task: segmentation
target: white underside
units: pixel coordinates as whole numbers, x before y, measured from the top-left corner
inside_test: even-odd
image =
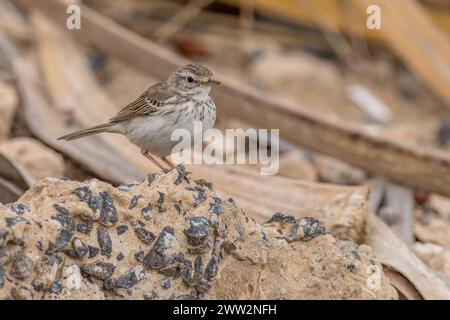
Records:
[[[142,149],[148,151],[152,154],[161,157],[170,155],[174,146],[179,142],[177,141],[171,141],[173,131],[180,128],[188,130],[193,136],[194,128],[194,120],[200,121],[199,115],[201,110],[195,110],[194,106],[198,104],[192,101],[187,103],[188,112],[182,117],[180,117],[177,125],[175,123],[179,113],[175,112],[165,115],[153,115],[146,117],[142,117],[118,124],[114,129],[127,136],[130,141]],[[207,110],[206,103],[203,111],[204,115],[202,122],[203,131],[213,127],[215,122],[216,115],[214,110],[213,114]],[[206,94],[205,99],[212,99]],[[178,106],[177,109],[183,108]]]

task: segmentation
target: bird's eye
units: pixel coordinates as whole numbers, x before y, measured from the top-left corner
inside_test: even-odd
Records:
[[[194,80],[191,76],[188,76],[187,79],[188,82],[192,83]]]

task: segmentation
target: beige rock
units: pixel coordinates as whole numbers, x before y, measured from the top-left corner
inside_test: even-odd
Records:
[[[25,137],[19,137],[21,138],[16,138],[5,141],[0,144],[0,151],[8,157],[17,162],[31,175],[36,179],[40,179],[46,177],[58,177],[64,175],[65,169],[65,165],[62,156],[51,149],[47,147],[37,140]]]
[[[8,136],[11,128],[14,117],[18,104],[18,98],[17,93],[13,87],[1,81],[0,82],[0,141],[5,140]]]
[[[368,246],[338,240],[325,232],[324,227],[315,219],[276,214],[270,221],[261,226],[250,219],[233,201],[217,199],[210,183],[190,181],[184,174],[183,167],[166,174],[150,175],[140,183],[115,187],[95,179],[83,182],[47,178],[37,183],[15,203],[0,208],[0,299],[20,298],[35,299],[73,299],[81,297],[88,299],[166,299],[170,298],[237,299],[396,299],[397,295]]]

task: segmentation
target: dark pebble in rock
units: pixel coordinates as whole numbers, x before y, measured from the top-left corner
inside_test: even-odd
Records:
[[[203,243],[206,239],[208,235],[209,231],[209,223],[207,219],[203,217],[198,216],[194,216],[187,219],[190,225],[191,226],[187,229],[183,231],[186,236],[189,244],[193,246],[197,246]]]
[[[160,205],[158,205],[158,213],[161,213],[166,212],[166,208],[164,206]]]
[[[166,226],[161,232],[152,248],[149,252],[144,258],[143,263],[144,267],[148,269],[160,269],[165,267],[169,265],[175,261],[176,255],[172,252],[173,247],[178,246],[178,241],[175,236],[172,227]]]
[[[139,240],[148,245],[149,244],[153,242],[156,238],[156,236],[151,232],[144,228],[140,227],[139,228],[135,228],[134,230]]]
[[[202,256],[197,256],[197,257],[194,262],[194,270],[196,274],[202,274],[203,272],[203,261]]]
[[[49,292],[54,294],[58,295],[60,294],[62,290],[62,286],[60,281],[58,280],[54,280],[49,290]]]
[[[73,239],[72,240],[72,244],[73,248],[77,255],[77,256],[82,258],[86,256],[88,254],[89,250],[88,246],[84,244],[80,238],[76,237]]]
[[[216,276],[218,272],[218,258],[216,257],[211,257],[211,258],[206,267],[205,272],[205,278],[208,279],[212,278]]]
[[[199,190],[197,186],[196,188],[197,190],[197,194],[198,195],[194,196],[194,207],[197,207],[200,203],[204,202],[207,198],[207,196],[203,188]]]
[[[56,203],[54,205],[53,203],[53,207],[60,213],[65,215],[69,215],[69,211],[64,207]]]
[[[115,285],[116,288],[124,288],[129,289],[131,288],[140,281],[146,278],[145,272],[142,270],[142,266],[140,272],[136,269],[132,269],[127,272],[116,280]]]
[[[100,210],[100,222],[105,225],[108,226],[115,224],[118,220],[118,217],[116,209],[110,196],[107,191],[101,192],[97,195],[93,194],[91,190],[86,186],[75,189],[73,193],[82,201],[87,203],[90,208],[95,212]]]
[[[60,231],[56,237],[52,251],[54,252],[58,252],[64,250],[67,245],[70,241],[72,237],[72,232],[71,232],[67,230],[63,229],[64,230],[60,230]]]
[[[67,249],[63,250],[63,253],[70,257],[75,258],[79,258],[78,254],[74,251],[76,250],[70,249]]]
[[[186,176],[185,168],[182,164],[178,164],[176,168],[178,175],[174,183],[176,185],[177,185],[184,181],[185,179],[188,184],[190,182]]]
[[[7,237],[9,233],[9,231],[5,230],[1,230],[0,228],[0,239],[5,240]]]
[[[136,207],[138,203],[138,200],[144,196],[141,195],[134,195],[132,199],[128,208],[130,210]]]
[[[138,281],[138,280],[134,272],[132,271],[131,271],[122,276],[116,281],[115,282],[115,287],[118,288],[126,288],[126,289],[130,288],[135,285]]]
[[[148,174],[146,178],[146,179],[148,182],[149,187],[155,179],[157,175],[157,173],[152,173],[154,174]]]
[[[181,295],[177,297],[176,296],[176,300],[196,300],[198,297],[197,291],[193,290],[188,294]]]
[[[168,277],[172,277],[173,278],[177,277],[181,274],[181,270],[179,266],[180,265],[173,265],[159,270],[160,273]]]
[[[93,228],[93,223],[89,221],[88,221],[81,223],[77,224],[77,231],[84,234],[89,235]]]
[[[165,194],[162,192],[158,191],[159,196],[159,200],[158,198],[157,203],[161,204],[164,203],[165,198]]]
[[[149,220],[151,219],[150,212],[152,209],[152,205],[150,201],[146,206],[141,209],[141,213],[145,220]]]
[[[357,251],[358,249],[358,245],[350,241],[339,241],[338,246],[341,251],[343,255],[343,261],[350,272],[353,272],[361,266],[361,259]]]
[[[197,180],[196,183],[203,187],[207,187],[208,189],[212,191],[213,189],[213,185],[212,183],[207,181],[204,179],[199,179],[201,180]]]
[[[325,227],[321,225],[317,219],[310,217],[305,217],[298,219],[298,222],[293,225],[288,236],[288,241],[308,241],[320,235],[324,235],[326,232]]]
[[[17,224],[17,223],[22,222],[27,222],[25,223],[29,224],[28,220],[21,216],[15,216],[17,217],[9,218],[5,218],[6,225],[10,228]]]
[[[123,234],[128,230],[128,226],[126,225],[121,225],[117,227],[116,228],[118,237],[119,236]]]
[[[174,207],[176,210],[179,215],[181,212],[181,207],[178,203],[174,203]]]
[[[212,286],[209,284],[207,280],[203,279],[201,279],[199,283],[195,288],[196,288],[197,292],[201,294],[204,293],[205,293],[210,290]]]
[[[91,246],[88,246],[89,250],[89,256],[87,257],[91,258],[95,257],[99,254],[100,250],[99,248]]]
[[[52,221],[53,220],[58,221],[62,228],[66,230],[71,232],[75,230],[75,223],[72,218],[70,218],[67,214],[61,213],[57,213],[51,216]]]
[[[112,241],[109,234],[106,229],[102,226],[99,225],[97,229],[97,238],[100,249],[100,254],[109,258],[111,256],[112,248]]]
[[[26,205],[19,203],[10,203],[6,205],[6,206],[14,212],[19,215],[21,215],[26,212],[29,212],[30,210]]]
[[[137,221],[136,219],[137,225],[138,223],[141,227],[145,227],[145,223],[138,219]]]
[[[106,191],[100,193],[101,198],[102,197],[103,201],[103,205],[101,209],[100,217],[100,221],[104,224],[108,226],[115,224],[118,220],[118,216],[117,211],[114,205],[112,200],[109,195]]]
[[[99,262],[96,263],[86,264],[81,265],[81,270],[91,276],[97,279],[101,280],[105,280],[109,278],[113,275],[115,268],[111,263]]]
[[[32,260],[28,259],[22,252],[19,252],[14,255],[13,260],[11,267],[11,276],[18,279],[26,279],[33,269],[34,264]]]
[[[144,259],[145,255],[144,251],[140,251],[136,253],[135,256],[136,261],[139,261],[137,262],[142,263]]]
[[[278,212],[279,213],[275,213],[266,223],[278,222],[289,223],[295,223],[297,219],[293,216]]]
[[[120,261],[125,257],[123,253],[121,252],[117,255],[116,259],[119,261]]]
[[[172,282],[171,278],[165,278],[164,280],[163,278],[162,285],[161,283],[162,288],[167,289],[171,288],[172,284]]]
[[[0,288],[3,288],[5,281],[4,283],[4,278],[5,270],[2,265],[1,267],[0,265]]]
[[[223,242],[223,247],[226,251],[230,252],[235,250],[237,249],[235,244],[233,242],[229,241],[227,241],[227,240]]]
[[[238,207],[234,199],[230,197],[231,198],[229,198],[226,200],[236,208],[238,208]]]
[[[192,264],[193,263],[189,260],[185,260],[181,265],[181,276],[184,281],[189,285],[192,283],[194,276],[194,272]]]
[[[261,232],[261,236],[262,240],[267,241],[268,241],[267,235],[263,232]]]
[[[220,198],[214,197],[212,202],[208,203],[210,204],[209,210],[210,214],[221,215],[222,213],[222,209],[221,205],[222,201]]]

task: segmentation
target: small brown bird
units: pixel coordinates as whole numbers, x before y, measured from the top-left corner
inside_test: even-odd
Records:
[[[212,86],[220,83],[212,78],[212,71],[200,64],[189,64],[177,69],[167,80],[158,82],[148,89],[137,99],[124,108],[106,123],[66,135],[57,139],[70,141],[91,135],[106,132],[123,134],[133,143],[141,148],[142,154],[164,171],[167,171],[161,163],[151,155],[158,156],[172,168],[176,167],[168,158],[178,141],[171,141],[172,132],[176,129],[186,129],[193,135],[194,121],[201,121],[204,130],[208,129],[213,127],[216,119],[216,107],[209,94]]]

